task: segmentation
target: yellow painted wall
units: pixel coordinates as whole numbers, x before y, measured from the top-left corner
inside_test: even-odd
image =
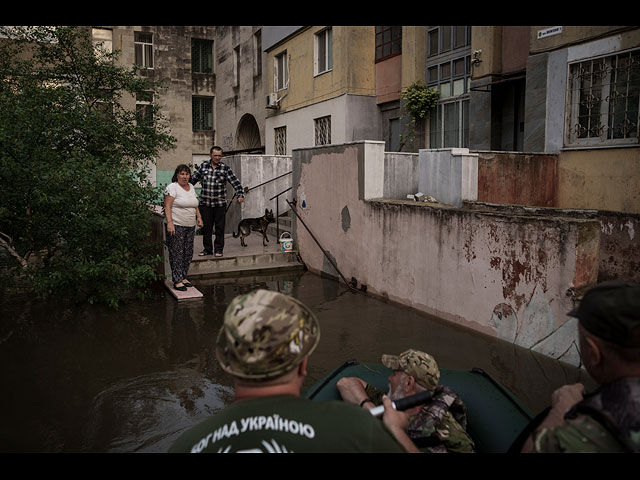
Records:
[[[558,208],[576,208],[618,211],[628,213],[640,213],[640,147],[629,148],[569,151],[564,151],[559,154],[558,167]]]
[[[333,58],[333,70],[314,77],[314,35],[323,30],[325,26],[314,26],[303,30],[268,52],[265,71],[268,76],[269,92],[275,92],[274,83],[274,58],[286,50],[289,60],[289,88],[278,92],[281,99],[279,113],[307,106],[311,104],[337,97],[346,93],[358,95],[375,95],[375,74],[374,65],[375,43],[375,26],[332,26]]]

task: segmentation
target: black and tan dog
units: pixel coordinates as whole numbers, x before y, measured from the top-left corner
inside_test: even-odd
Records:
[[[272,210],[265,209],[265,214],[263,217],[255,218],[249,218],[241,220],[238,225],[238,235],[233,231],[233,237],[237,239],[240,235],[241,244],[244,248],[247,246],[244,241],[245,237],[249,236],[251,231],[261,232],[263,236],[263,246],[267,246],[265,242],[269,242],[267,235],[267,228],[269,224],[275,222],[275,218]]]

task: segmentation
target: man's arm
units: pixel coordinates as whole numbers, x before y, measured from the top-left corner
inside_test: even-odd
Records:
[[[201,179],[202,175],[200,171],[200,167],[193,172],[193,173],[190,178],[190,183],[194,185]]]
[[[238,197],[238,201],[241,202],[244,200],[244,191],[240,181],[236,176],[232,169],[228,167],[227,172],[227,178],[229,182],[236,191]]]
[[[583,399],[584,391],[584,385],[580,384],[573,384],[561,387],[553,392],[551,398],[551,408],[547,416],[536,430],[528,438],[522,448],[523,453],[531,452],[534,448],[533,438],[535,433],[546,428],[550,428],[564,424],[564,416],[567,410]]]
[[[368,396],[365,390],[368,384],[361,379],[356,377],[343,377],[336,384],[338,390],[343,400],[349,403],[371,409],[375,406]],[[370,401],[363,403],[366,400]]]

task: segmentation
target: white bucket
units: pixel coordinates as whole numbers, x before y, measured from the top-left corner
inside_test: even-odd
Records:
[[[289,252],[293,250],[293,240],[288,232],[284,232],[280,237],[279,241],[281,245],[281,251],[284,252]],[[285,238],[286,235],[289,238]]]

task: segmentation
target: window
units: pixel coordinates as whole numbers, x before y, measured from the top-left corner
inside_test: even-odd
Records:
[[[213,73],[213,40],[197,39],[191,39],[191,49],[192,71],[194,73]]]
[[[468,148],[469,128],[469,102],[468,98],[464,98],[439,104],[430,111],[429,119],[430,123],[430,148],[455,148],[457,147]]]
[[[286,155],[286,126],[282,126],[284,127],[279,127],[274,129],[274,141],[275,145],[274,147],[275,155]]]
[[[321,118],[314,119],[315,129],[315,145],[327,145],[331,143],[331,116],[319,117]]]
[[[238,46],[233,49],[233,60],[234,64],[233,77],[233,86],[239,86],[240,72],[240,47]]]
[[[427,38],[427,47],[428,57],[432,57],[438,55],[453,51],[459,48],[470,46],[471,42],[471,26],[438,26],[428,31]]]
[[[402,26],[376,26],[376,49],[375,60],[378,61],[397,55],[401,53],[402,35]]]
[[[314,74],[317,75],[332,70],[332,29],[328,28],[315,35],[315,59]]]
[[[96,28],[92,28],[92,40],[95,47],[97,51],[102,51],[110,53],[112,52],[112,30],[106,29]]]
[[[135,62],[136,65],[143,68],[153,68],[153,47],[152,34],[144,32],[134,32]]]
[[[287,52],[285,51],[275,57],[274,62],[274,82],[275,90],[277,91],[288,88],[289,84],[289,76],[288,61]]]
[[[604,144],[609,145],[638,143],[638,134],[640,95],[640,49],[613,55],[586,60],[570,64],[567,97],[567,114],[566,145],[571,146]]]
[[[140,93],[136,94],[136,119],[138,124],[149,123],[153,123],[153,108],[152,104],[153,100],[153,92],[147,92],[145,93]]]
[[[261,31],[259,31],[254,34],[253,38],[254,52],[254,75],[259,77],[262,73],[262,48]]]
[[[427,85],[440,91],[440,99],[445,99],[453,96],[457,96],[469,93],[471,74],[470,56],[465,56],[445,61],[427,68]]]
[[[192,131],[213,131],[213,97],[192,97]]]

